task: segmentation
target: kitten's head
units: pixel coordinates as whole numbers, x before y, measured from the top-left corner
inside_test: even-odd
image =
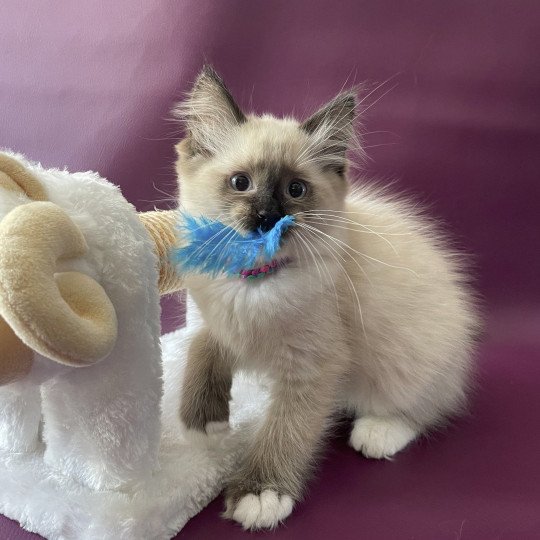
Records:
[[[356,111],[356,94],[350,91],[339,95],[302,123],[290,118],[279,119],[269,115],[257,116],[244,114],[236,103],[221,79],[211,67],[205,67],[199,75],[187,99],[175,107],[174,114],[184,122],[187,137],[177,145],[178,158],[177,171],[181,182],[180,197],[181,207],[190,213],[218,219],[242,232],[270,229],[282,216],[293,215],[299,224],[320,211],[342,210],[348,189],[346,178],[347,164],[346,153],[353,137]]]

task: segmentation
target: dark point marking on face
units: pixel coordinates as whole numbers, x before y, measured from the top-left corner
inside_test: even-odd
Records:
[[[257,230],[262,224],[275,221],[283,216],[294,214],[300,211],[314,209],[319,202],[310,181],[293,168],[284,164],[260,161],[242,168],[242,172],[250,176],[252,184],[252,189],[239,192],[231,188],[230,175],[223,181],[220,190],[222,200],[231,210],[231,215],[234,220],[241,220],[243,230]],[[300,180],[307,186],[306,193],[300,198],[291,197],[288,188],[290,183]]]

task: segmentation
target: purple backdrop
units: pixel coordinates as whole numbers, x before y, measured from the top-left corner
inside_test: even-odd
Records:
[[[540,295],[538,236],[540,224],[540,6],[537,1],[329,1],[228,0],[73,2],[65,0],[49,3],[3,0],[0,21],[0,146],[11,147],[49,166],[66,166],[73,170],[94,169],[122,186],[126,197],[142,209],[169,205],[174,186],[172,146],[180,131],[167,118],[172,103],[183,95],[204,60],[214,63],[244,107],[281,114],[306,114],[348,84],[391,80],[367,99],[366,142],[371,159],[365,168],[377,178],[396,180],[396,188],[414,193],[447,222],[460,244],[477,256],[478,282],[488,313],[488,337],[480,352],[480,383],[469,418],[458,421],[451,430],[414,446],[391,462],[373,463],[354,455],[341,436],[333,445],[305,501],[275,538],[540,538],[540,440],[534,408],[539,409]],[[245,537],[237,527],[218,518],[221,501],[217,501],[188,524],[178,538]],[[30,538],[16,524],[0,518],[0,538]],[[165,327],[171,329],[177,320],[169,307]]]

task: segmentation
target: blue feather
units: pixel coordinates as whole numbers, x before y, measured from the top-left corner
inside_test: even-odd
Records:
[[[209,274],[213,276],[222,273],[230,276],[238,273],[243,269],[247,269],[253,267],[258,259],[262,258],[266,262],[270,262],[278,251],[280,247],[282,234],[294,224],[294,217],[290,215],[285,216],[269,231],[264,233],[260,230],[243,235],[234,229],[218,221],[212,220],[202,216],[198,218],[181,212],[177,229],[182,247],[176,248],[171,254],[171,260],[184,272],[195,272]]]

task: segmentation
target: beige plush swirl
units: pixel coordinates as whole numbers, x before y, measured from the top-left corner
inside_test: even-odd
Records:
[[[49,202],[34,202],[16,207],[0,223],[0,314],[24,343],[39,353],[60,363],[72,366],[83,366],[95,363],[107,356],[114,347],[117,337],[117,321],[114,308],[103,288],[89,276],[78,272],[56,273],[57,261],[66,260],[84,255],[88,248],[81,231],[66,213],[58,206]]]

